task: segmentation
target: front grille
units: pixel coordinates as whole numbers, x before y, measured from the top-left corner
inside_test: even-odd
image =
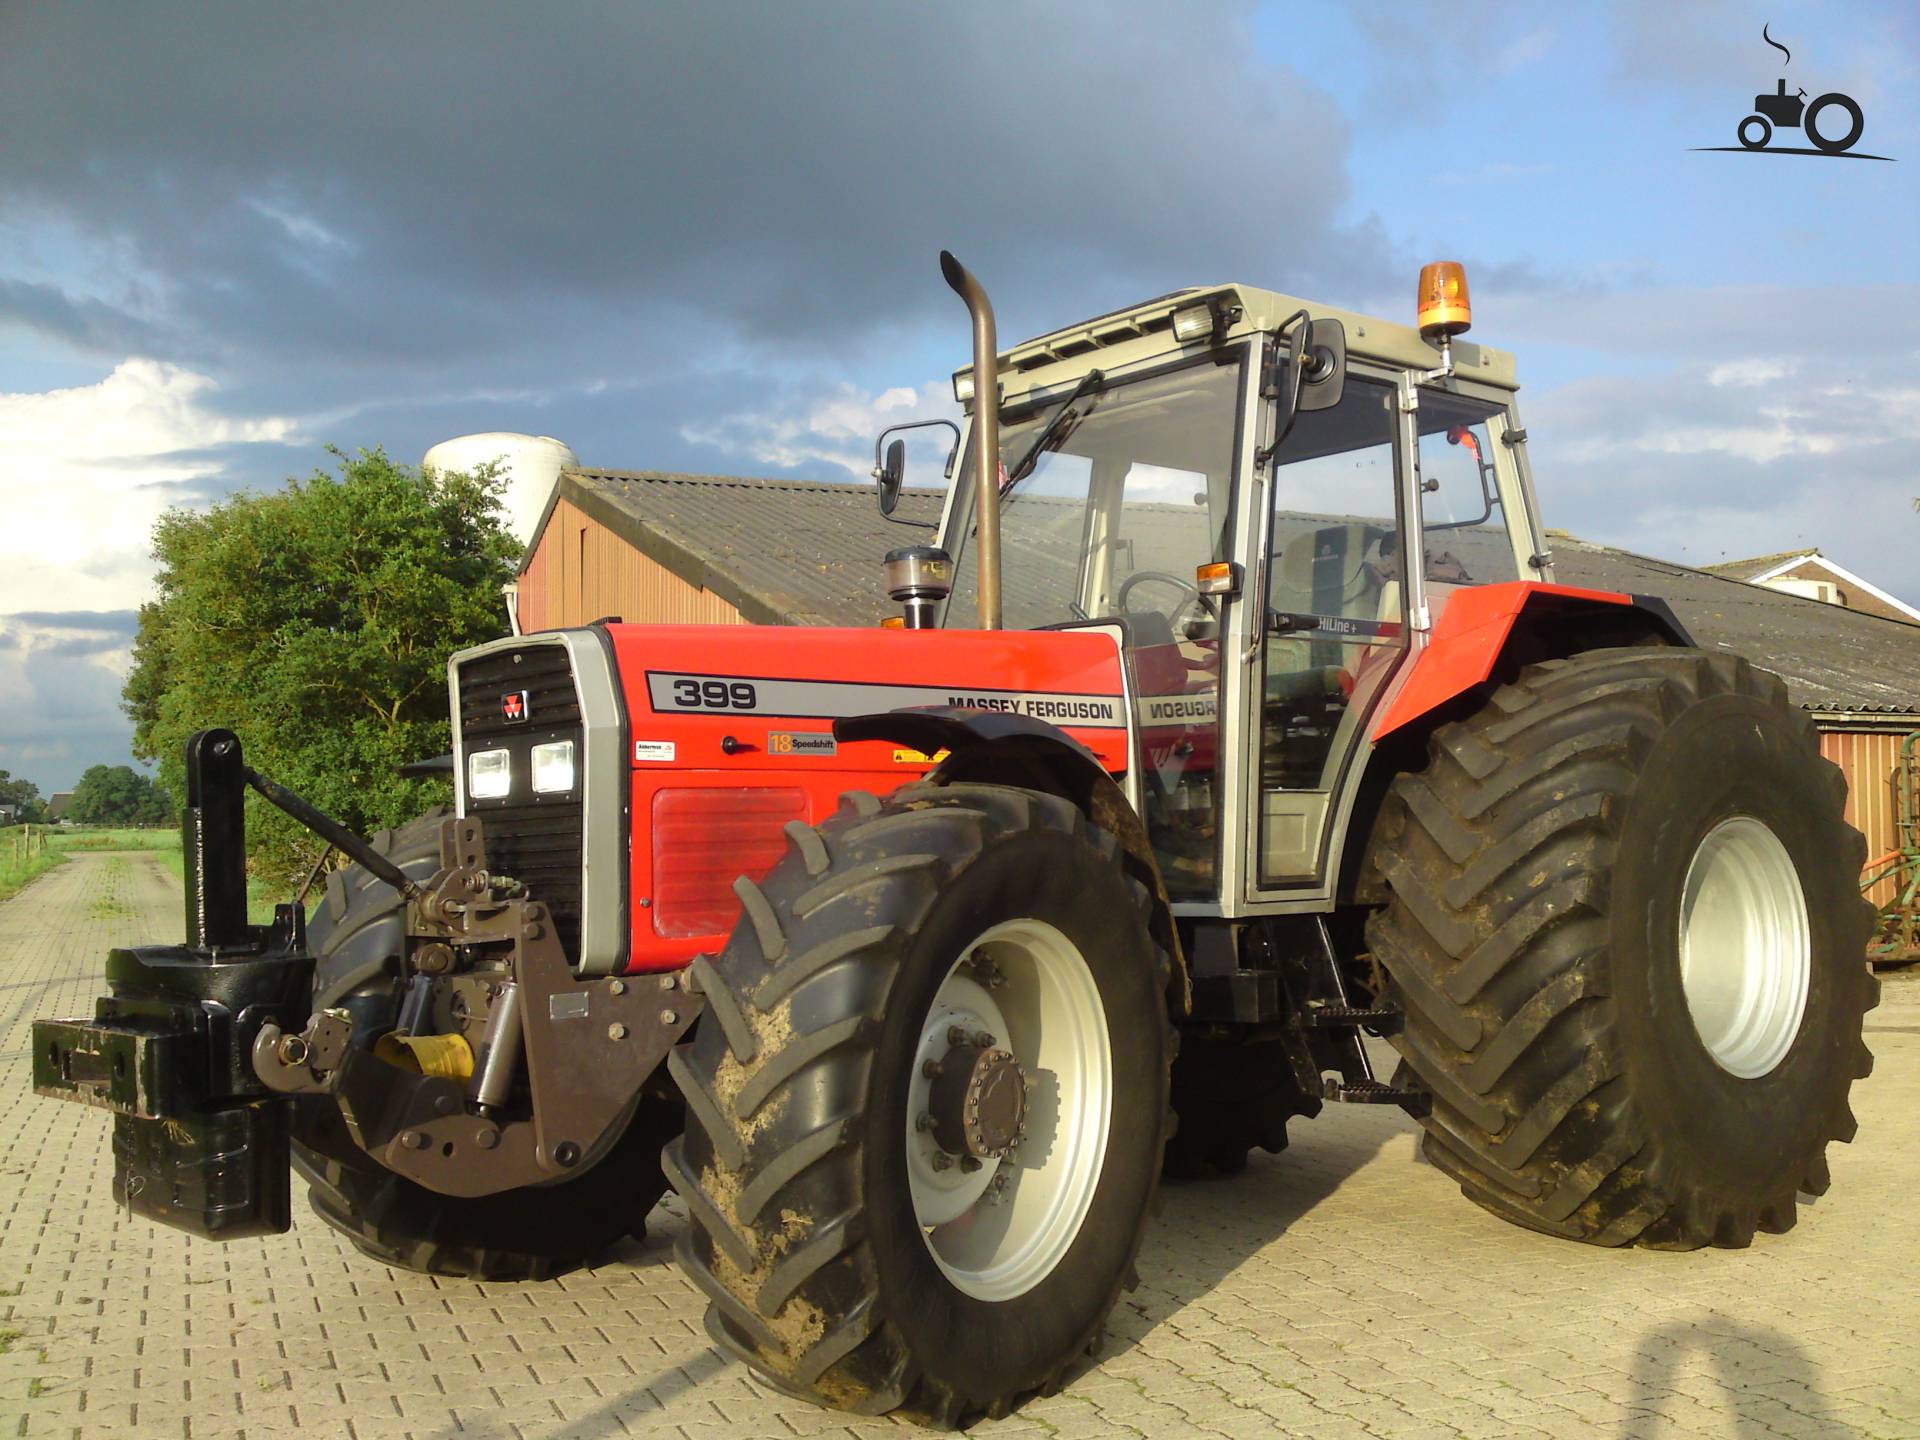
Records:
[[[580,705],[566,649],[552,644],[498,651],[460,665],[461,728],[468,749],[479,748],[478,742],[522,735],[533,729],[580,727]],[[523,690],[527,691],[528,720],[512,723],[504,717],[502,696]]]
[[[550,644],[503,649],[462,663],[458,669],[462,753],[503,746],[513,753],[514,789],[505,799],[467,799],[466,812],[483,823],[489,867],[496,873],[519,880],[552,914],[556,933],[570,961],[579,961],[583,880],[584,806],[580,785],[585,772],[584,737],[579,700],[566,648]],[[530,790],[531,746],[564,738],[574,741],[576,784],[571,794],[537,795]],[[525,692],[526,721],[508,721],[503,706],[503,697]]]

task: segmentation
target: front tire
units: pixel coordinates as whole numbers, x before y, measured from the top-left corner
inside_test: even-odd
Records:
[[[522,1188],[480,1197],[447,1197],[393,1173],[353,1142],[336,1104],[326,1097],[300,1099],[294,1107],[293,1166],[307,1181],[315,1215],[375,1261],[423,1273],[496,1281],[540,1280],[575,1267],[624,1237],[643,1235],[645,1218],[665,1190],[657,1157],[678,1126],[678,1107],[663,1097],[642,1097],[620,1140],[590,1170],[564,1183]],[[345,1008],[353,1015],[357,1044],[391,1027],[405,947],[405,903],[394,889],[358,865],[334,872],[309,927],[309,945],[316,957],[314,1004]],[[418,883],[439,869],[439,827],[449,811],[441,810],[370,838],[372,846]]]
[[[1864,953],[1872,916],[1856,885],[1866,842],[1841,818],[1846,786],[1778,679],[1733,657],[1678,649],[1600,650],[1527,668],[1473,717],[1435,732],[1429,769],[1394,782],[1377,859],[1393,898],[1368,924],[1369,942],[1408,1021],[1395,1042],[1406,1068],[1434,1094],[1424,1153],[1480,1205],[1520,1225],[1590,1243],[1674,1249],[1748,1245],[1755,1230],[1786,1231],[1796,1220],[1796,1193],[1827,1190],[1826,1143],[1854,1136],[1848,1088],[1871,1070],[1861,1020],[1878,996]]]
[[[1148,936],[1149,891],[1127,872],[1124,852],[1066,800],[1012,787],[914,785],[883,802],[855,794],[819,829],[793,825],[790,854],[759,886],[740,881],[745,916],[719,959],[693,965],[709,1009],[669,1065],[687,1100],[687,1131],[665,1160],[692,1218],[679,1257],[710,1300],[709,1334],[776,1387],[831,1407],[956,1425],[979,1411],[1003,1415],[1026,1394],[1058,1387],[1067,1366],[1093,1343],[1132,1273],[1166,1143],[1171,1036],[1165,1001],[1171,960]],[[1012,1153],[990,1154],[995,1105],[1007,1136],[1021,1130]],[[953,1140],[962,1122],[986,1136],[976,1151]],[[977,1078],[962,1095],[940,1088],[960,1072]],[[1025,1101],[1009,1111],[1005,1085],[1024,1083]]]

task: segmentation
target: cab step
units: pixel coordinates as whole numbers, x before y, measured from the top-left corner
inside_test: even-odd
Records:
[[[1404,1027],[1404,1012],[1396,1005],[1357,1006],[1348,1004],[1310,1002],[1301,1012],[1301,1023],[1309,1028],[1330,1029],[1357,1027],[1381,1037],[1399,1033]]]
[[[1323,1098],[1330,1101],[1361,1104],[1390,1104],[1398,1106],[1415,1119],[1424,1118],[1432,1112],[1432,1097],[1427,1091],[1401,1088],[1378,1080],[1345,1080],[1327,1077],[1324,1083]]]

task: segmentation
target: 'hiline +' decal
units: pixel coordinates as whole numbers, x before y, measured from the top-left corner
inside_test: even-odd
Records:
[[[981,709],[1021,715],[1059,725],[1080,728],[1124,728],[1126,723],[1120,696],[856,682],[837,682],[656,672],[647,672],[650,703],[656,713],[752,714],[802,718],[834,718],[913,708],[942,707]]]

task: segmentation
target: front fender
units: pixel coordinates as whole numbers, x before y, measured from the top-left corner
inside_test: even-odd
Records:
[[[1045,722],[1020,714],[946,707],[882,712],[834,720],[833,733],[839,741],[882,740],[913,747],[928,756],[948,752],[927,778],[928,784],[984,783],[1007,784],[1058,795],[1074,804],[1094,825],[1115,836],[1128,858],[1127,871],[1151,892],[1154,903],[1149,932],[1173,959],[1174,975],[1169,998],[1179,1015],[1189,1013],[1191,1002],[1189,974],[1164,882],[1142,818],[1093,752],[1066,733]]]

